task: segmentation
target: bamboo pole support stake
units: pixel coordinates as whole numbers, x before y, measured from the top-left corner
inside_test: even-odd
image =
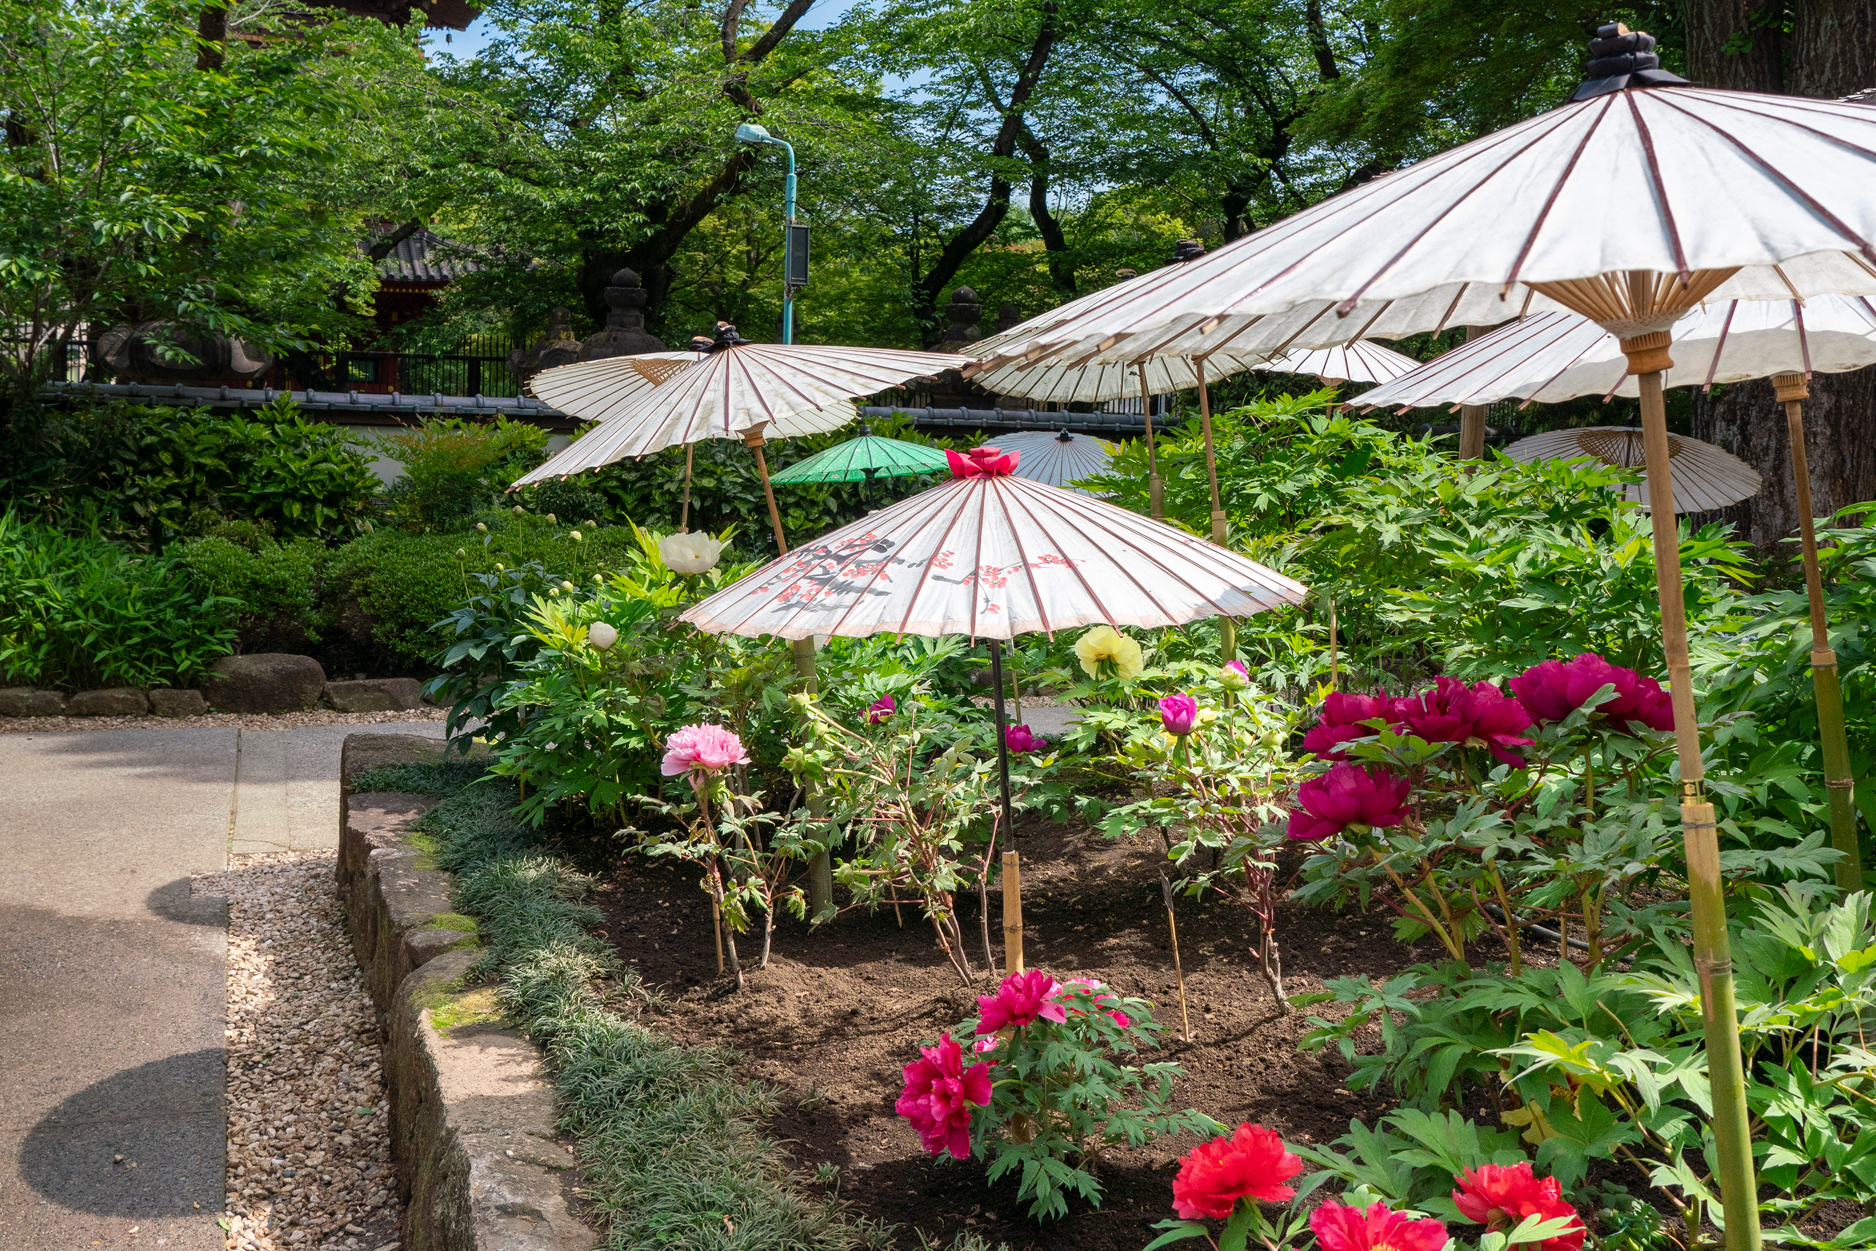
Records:
[[[1019,853],[1014,850],[1002,853],[1003,920],[1006,974],[1025,972],[1023,945],[1023,924],[1021,898],[1021,879]]]
[[[1844,855],[1834,868],[1837,885],[1848,894],[1863,888],[1854,793],[1854,782],[1847,740],[1837,656],[1831,647],[1818,559],[1803,418],[1803,402],[1809,395],[1804,374],[1777,374],[1773,379],[1777,399],[1785,405],[1799,516],[1803,563],[1811,621],[1812,643],[1810,659],[1830,817],[1833,847]]]
[[[1149,460],[1149,486],[1150,514],[1154,520],[1164,520],[1163,481],[1158,473],[1155,440],[1153,431],[1151,411],[1151,399],[1146,378],[1146,365],[1142,363],[1137,366],[1143,405],[1143,420],[1145,424],[1145,439]]]
[[[754,453],[779,554],[785,556],[789,550],[766,465],[762,424],[744,432],[745,443]],[[808,903],[811,915],[818,915],[833,906],[833,881],[830,852],[823,851],[812,856],[809,861]],[[804,692],[811,695],[819,693],[814,646],[812,639],[793,640],[791,646],[794,661]],[[811,788],[807,796],[810,814],[819,817],[825,814],[825,804],[816,790]]]
[[[688,533],[688,515],[693,471],[694,443],[686,443],[685,448],[686,464],[679,532]]]
[[[1332,597],[1326,597],[1328,620],[1331,669],[1331,690],[1339,690],[1339,662],[1337,621],[1335,605]]]
[[[1691,676],[1662,376],[1671,365],[1668,331],[1659,331],[1621,340],[1630,374],[1637,375],[1665,658],[1670,680],[1681,781],[1681,816],[1693,923],[1694,961],[1699,981],[1713,1110],[1711,1119],[1729,1251],[1759,1251],[1762,1243],[1715,815],[1702,790],[1704,774]]]
[[[1202,429],[1210,498],[1210,533],[1212,542],[1219,547],[1227,547],[1228,526],[1219,491],[1208,387],[1205,375],[1205,362],[1203,358],[1194,358],[1199,397]],[[1220,618],[1222,662],[1228,663],[1236,658],[1236,637],[1235,622],[1229,616]]]
[[[1460,412],[1460,434],[1458,452],[1460,460],[1469,461],[1482,459],[1484,452],[1486,405],[1462,405]],[[1466,342],[1471,342],[1485,334],[1483,327],[1469,326],[1466,330]]]
[[[711,903],[713,926],[715,937],[717,972],[719,977],[723,976],[726,970],[724,951],[721,910],[713,895]]]
[[[1173,891],[1163,869],[1159,875],[1163,901],[1167,912],[1180,1006],[1184,1041],[1190,1042],[1194,1039],[1190,1021],[1176,923]]]

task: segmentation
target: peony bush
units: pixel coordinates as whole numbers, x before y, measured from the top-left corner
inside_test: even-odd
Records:
[[[1040,969],[1005,976],[994,995],[978,996],[978,1017],[963,1022],[956,1033],[973,1039],[969,1053],[948,1032],[904,1069],[904,1087],[895,1106],[931,1155],[989,1160],[988,1180],[1017,1174],[1019,1198],[1037,1219],[1065,1216],[1070,1194],[1098,1205],[1102,1191],[1095,1172],[1103,1152],[1119,1145],[1139,1146],[1158,1137],[1185,1132],[1214,1134],[1217,1123],[1197,1111],[1168,1111],[1178,1067],[1169,1061],[1136,1065],[1121,1062],[1141,1049],[1158,1045],[1148,1002],[1120,996],[1100,983],[1083,979],[1060,981]]]

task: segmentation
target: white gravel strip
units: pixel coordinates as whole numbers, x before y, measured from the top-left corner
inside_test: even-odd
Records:
[[[278,714],[211,713],[192,717],[125,716],[99,717],[8,717],[0,716],[0,733],[50,733],[126,729],[212,727],[273,730],[307,726],[336,725],[365,725],[444,720],[448,711],[440,707],[410,710],[346,713],[324,709]]]
[[[227,1251],[390,1251],[398,1246],[402,1215],[392,1169],[380,1038],[373,1004],[363,990],[336,894],[333,850],[232,857],[228,873],[197,877],[196,892],[230,899],[226,1030],[228,1143],[225,1225]]]

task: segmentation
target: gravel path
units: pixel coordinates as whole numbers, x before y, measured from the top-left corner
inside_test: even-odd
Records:
[[[306,726],[339,725],[368,725],[418,721],[440,721],[446,718],[446,709],[431,708],[416,710],[346,713],[323,709],[281,714],[210,713],[198,716],[177,718],[150,716],[84,717],[0,717],[0,733],[47,733],[126,729],[210,727],[255,730],[275,730]]]
[[[227,993],[227,1251],[393,1251],[402,1219],[391,1162],[379,1032],[372,1003],[362,988],[334,887],[335,851],[233,857],[228,873],[197,878],[196,892],[223,895],[230,900]]]

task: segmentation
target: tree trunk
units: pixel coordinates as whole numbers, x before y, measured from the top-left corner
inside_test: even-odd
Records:
[[[1796,0],[1791,33],[1779,34],[1779,6],[1766,0],[1682,0],[1687,35],[1688,77],[1704,86],[1833,98],[1876,84],[1876,8],[1866,0]],[[1756,381],[1694,394],[1692,433],[1738,455],[1758,470],[1766,482],[1760,494],[1724,511],[1742,536],[1769,550],[1796,532],[1798,522],[1786,425],[1769,381]],[[1814,375],[1804,411],[1815,510],[1822,516],[1849,504],[1876,499],[1876,371]]]

